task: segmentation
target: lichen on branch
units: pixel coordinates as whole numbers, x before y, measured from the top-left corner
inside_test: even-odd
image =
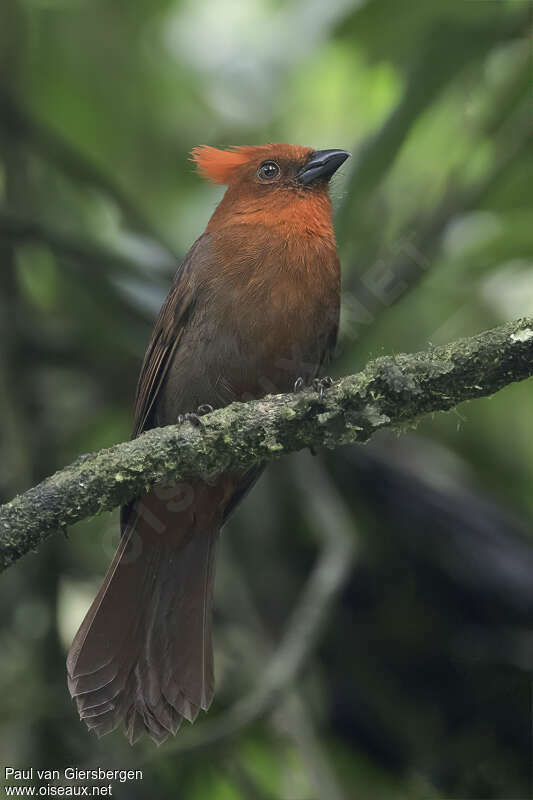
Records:
[[[520,319],[472,337],[416,353],[382,357],[368,363],[360,373],[342,378],[321,394],[309,387],[297,393],[270,396],[246,403],[235,403],[206,415],[198,427],[188,422],[151,430],[134,440],[82,457],[0,508],[0,571],[37,546],[51,534],[87,517],[115,508],[156,484],[167,484],[199,476],[212,477],[226,470],[239,470],[306,447],[332,447],[355,442],[366,442],[377,430],[414,423],[424,414],[449,410],[464,401],[490,395],[512,382],[523,380],[533,375],[533,319]]]

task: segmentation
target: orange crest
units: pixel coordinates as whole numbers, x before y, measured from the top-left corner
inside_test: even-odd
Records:
[[[218,184],[227,184],[231,179],[232,174],[236,168],[247,162],[250,156],[250,152],[253,148],[244,146],[223,150],[202,144],[191,151],[192,160],[196,163],[198,170],[203,177],[212,182]]]

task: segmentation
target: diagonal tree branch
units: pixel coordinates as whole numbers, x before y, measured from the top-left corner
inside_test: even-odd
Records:
[[[333,447],[354,442],[365,442],[381,428],[415,424],[423,414],[448,410],[466,400],[490,395],[507,385],[533,375],[533,318],[511,322],[476,336],[417,353],[382,357],[368,363],[361,373],[340,379],[321,395],[310,387],[299,393],[272,396],[246,403],[236,403],[208,414],[199,427],[185,423],[149,431],[136,439],[93,454],[88,454],[0,508],[0,570],[4,569],[56,531],[87,517],[113,508],[128,501],[155,484],[170,483],[199,476],[210,478],[228,469],[241,470],[290,452],[313,446]]]

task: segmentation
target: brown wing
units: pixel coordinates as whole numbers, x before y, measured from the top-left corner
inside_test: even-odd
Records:
[[[151,339],[144,358],[137,386],[134,410],[134,425],[132,438],[136,437],[145,430],[151,427],[150,418],[157,397],[182,336],[183,331],[194,305],[194,299],[190,279],[191,271],[194,265],[194,256],[205,235],[197,240],[188,253],[176,273],[173,284],[157,318]]]
[[[334,355],[337,342],[338,332],[338,320],[336,320],[329,333],[324,350],[317,369],[317,376],[321,374],[324,368],[328,366]]]
[[[162,385],[182,336],[183,332],[194,306],[194,294],[192,290],[190,278],[194,263],[194,256],[202,241],[207,238],[204,233],[193,245],[175,274],[173,284],[157,317],[151,339],[142,364],[136,391],[132,438],[137,438],[143,431],[152,427],[151,414]],[[121,531],[124,536],[135,500],[121,507]]]

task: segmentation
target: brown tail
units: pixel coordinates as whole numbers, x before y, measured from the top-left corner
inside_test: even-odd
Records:
[[[127,735],[132,745],[145,730],[158,744],[177,731],[183,718],[193,722],[201,708],[207,710],[212,699],[214,686],[211,634],[211,610],[214,576],[214,555],[218,530],[214,528],[199,531],[193,521],[188,530],[174,530],[154,517],[146,506],[137,503],[103,584],[76,635],[67,658],[68,684],[71,695],[75,698],[80,716],[98,736],[111,732],[124,720]]]

